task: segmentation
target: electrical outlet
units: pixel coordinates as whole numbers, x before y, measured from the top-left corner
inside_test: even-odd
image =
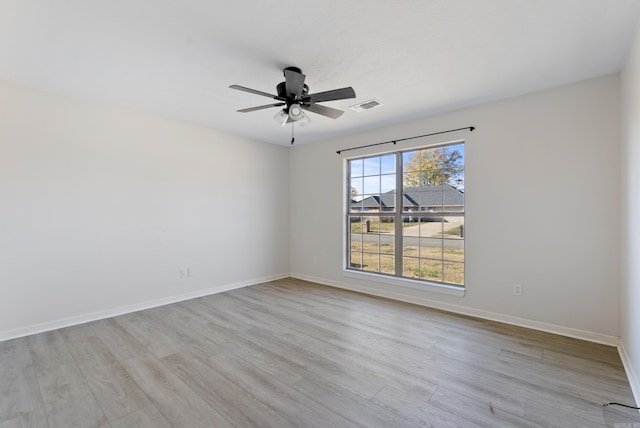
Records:
[[[189,277],[189,278],[193,276],[193,270],[190,268],[188,268],[186,269],[187,277]]]
[[[517,296],[521,296],[522,294],[522,285],[520,284],[515,284],[513,288],[513,294]]]
[[[185,269],[181,268],[179,272],[179,278],[182,279],[186,277],[186,273]]]

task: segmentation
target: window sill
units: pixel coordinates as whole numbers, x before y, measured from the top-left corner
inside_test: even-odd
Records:
[[[452,286],[430,282],[418,281],[407,279],[381,275],[344,269],[342,274],[346,277],[362,280],[372,281],[389,285],[443,294],[460,297],[464,297],[466,292],[465,288]]]

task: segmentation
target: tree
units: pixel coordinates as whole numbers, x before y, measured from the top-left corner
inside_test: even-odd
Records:
[[[433,185],[431,186],[446,184],[454,185],[462,179],[463,166],[462,161],[462,154],[456,149],[445,148],[419,150],[415,153],[404,167],[405,171],[404,182],[405,187],[415,187]]]
[[[353,198],[357,196],[358,195],[358,191],[357,191],[356,187],[352,186],[351,189],[351,197]]]

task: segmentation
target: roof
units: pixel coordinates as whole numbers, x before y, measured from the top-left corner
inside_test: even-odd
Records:
[[[464,206],[464,192],[447,184],[434,186],[423,186],[404,189],[403,198],[403,207],[420,207],[424,208],[444,206]],[[361,201],[364,208],[389,208],[395,206],[395,192],[391,191],[380,195],[374,195],[366,197]]]

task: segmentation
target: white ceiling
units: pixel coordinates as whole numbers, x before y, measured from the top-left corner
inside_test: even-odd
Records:
[[[243,0],[0,0],[0,80],[27,85],[35,88],[84,100],[146,111],[275,144],[289,145],[291,126],[280,127],[272,120],[277,108],[248,113],[236,113],[237,109],[271,103],[269,99],[227,88],[233,83],[272,93],[283,78],[282,69],[287,66],[301,67],[312,93],[348,86],[355,88],[357,99],[328,102],[324,105],[345,110],[344,116],[334,120],[310,113],[312,122],[303,129],[296,127],[296,145],[352,133],[615,72],[622,67],[640,11],[640,0],[370,0],[365,1]],[[384,106],[358,114],[348,106],[374,98]]]

